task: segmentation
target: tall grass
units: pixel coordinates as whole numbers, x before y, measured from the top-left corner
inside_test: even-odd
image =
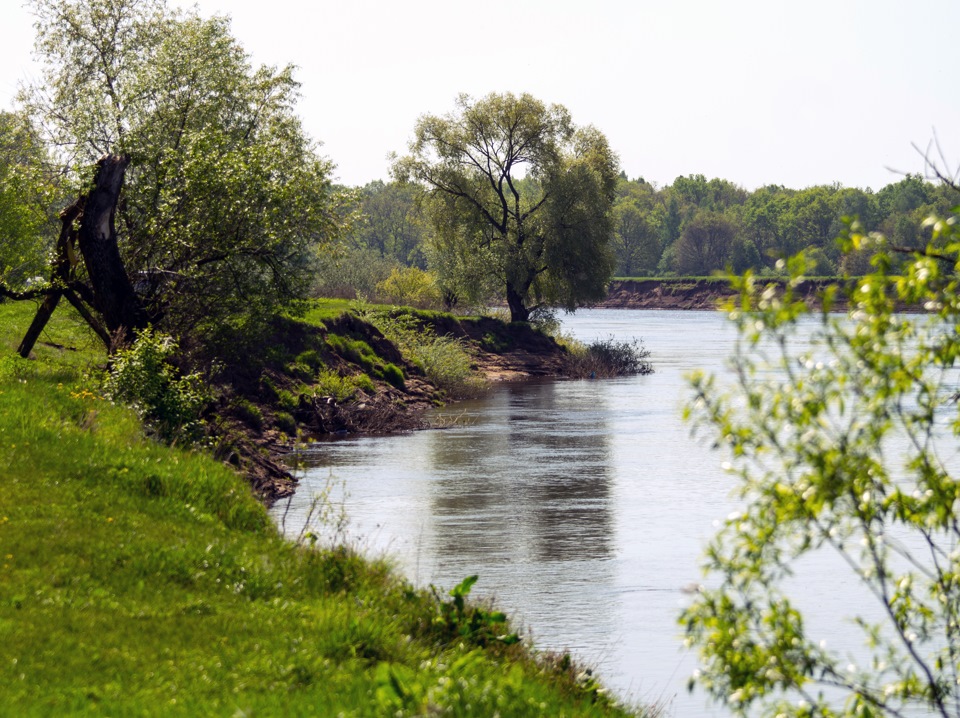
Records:
[[[428,381],[454,398],[473,396],[481,392],[486,385],[473,369],[474,360],[465,342],[458,338],[447,335],[438,335],[434,329],[411,314],[398,311],[372,309],[360,306],[357,310],[363,319],[374,326],[397,347],[406,359],[421,368]]]

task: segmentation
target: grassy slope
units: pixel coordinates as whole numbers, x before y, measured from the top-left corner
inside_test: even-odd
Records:
[[[595,705],[570,671],[550,670],[519,651],[499,655],[455,639],[436,624],[437,602],[407,586],[383,564],[360,559],[346,550],[304,550],[280,539],[240,478],[204,456],[161,447],[144,439],[134,415],[97,397],[96,363],[103,357],[62,307],[42,340],[80,348],[75,352],[39,345],[35,362],[18,360],[12,354],[32,306],[0,305],[0,715],[351,715],[418,714],[431,705],[459,715],[620,715],[616,709]]]

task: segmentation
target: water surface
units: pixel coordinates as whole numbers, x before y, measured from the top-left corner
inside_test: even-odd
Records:
[[[287,530],[297,533],[311,496],[332,482],[335,498],[344,495],[350,538],[373,552],[388,552],[415,583],[451,587],[469,574],[481,575],[473,593],[493,598],[529,632],[537,646],[568,651],[598,668],[606,684],[635,700],[671,702],[675,716],[718,716],[700,694],[687,695],[685,684],[696,663],[682,648],[676,618],[685,597],[682,589],[700,580],[699,557],[717,522],[731,511],[729,479],[718,469],[721,458],[693,437],[679,415],[690,394],[683,376],[695,367],[721,371],[735,335],[722,316],[712,312],[588,310],[564,318],[564,330],[585,341],[609,336],[642,338],[656,366],[654,375],[605,381],[568,381],[499,386],[482,400],[452,405],[437,417],[451,427],[408,435],[319,443],[311,452],[311,468],[286,515]]]

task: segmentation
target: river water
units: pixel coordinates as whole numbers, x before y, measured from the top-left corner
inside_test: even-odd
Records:
[[[702,580],[699,568],[702,551],[720,521],[734,509],[731,479],[720,470],[721,457],[682,420],[680,412],[692,395],[684,376],[697,367],[722,374],[736,334],[723,315],[714,312],[587,310],[563,318],[564,330],[580,339],[637,337],[652,353],[655,375],[600,381],[565,381],[499,386],[482,399],[453,405],[434,417],[449,428],[391,437],[370,437],[318,443],[308,451],[309,468],[293,501],[274,510],[294,536],[301,529],[312,497],[326,490],[348,517],[347,539],[371,554],[387,553],[413,582],[448,589],[470,574],[480,574],[473,595],[493,598],[541,648],[568,650],[598,671],[604,684],[629,700],[669,705],[668,716],[703,718],[727,715],[723,709],[708,704],[702,692],[687,693],[686,682],[696,667],[695,657],[683,649],[677,617],[687,598],[684,589]],[[820,595],[837,591],[837,575],[827,567],[807,587],[814,611]]]

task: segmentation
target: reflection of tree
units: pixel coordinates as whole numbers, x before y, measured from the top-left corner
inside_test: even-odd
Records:
[[[612,554],[611,537],[613,529],[610,500],[611,457],[601,384],[552,384],[507,386],[492,396],[477,423],[467,428],[435,433],[430,449],[431,470],[436,476],[432,503],[437,536],[438,555],[484,557],[485,561],[500,555],[505,560],[566,561],[607,558]]]

